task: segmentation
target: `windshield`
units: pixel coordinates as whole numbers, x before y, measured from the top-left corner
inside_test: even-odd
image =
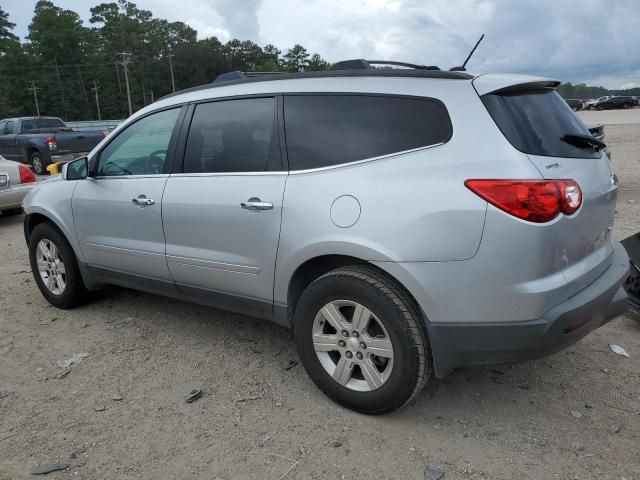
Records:
[[[55,118],[41,118],[35,119],[23,120],[22,125],[22,131],[25,132],[52,131],[56,131],[62,129],[67,129],[66,125],[59,119]]]
[[[590,135],[589,131],[561,97],[555,91],[545,90],[536,90],[523,92],[483,95],[482,101],[496,123],[505,136],[514,147],[527,154],[557,157],[584,158],[598,158],[602,155],[587,144],[571,144],[561,139],[566,135]]]

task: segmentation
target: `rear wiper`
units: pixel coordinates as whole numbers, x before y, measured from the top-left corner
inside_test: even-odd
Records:
[[[590,135],[578,134],[564,134],[560,139],[565,142],[579,147],[592,147],[595,151],[599,151],[605,148],[606,144]]]

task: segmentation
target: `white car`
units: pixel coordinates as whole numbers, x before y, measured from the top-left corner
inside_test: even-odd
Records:
[[[3,216],[18,214],[22,211],[21,206],[23,199],[30,190],[36,181],[36,177],[29,167],[23,164],[5,159],[4,157],[0,156],[0,211]]]

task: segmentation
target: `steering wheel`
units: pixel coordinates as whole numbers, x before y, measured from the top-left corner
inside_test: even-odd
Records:
[[[146,172],[153,174],[160,174],[163,172],[166,156],[167,150],[163,149],[157,150],[149,154],[146,160]]]

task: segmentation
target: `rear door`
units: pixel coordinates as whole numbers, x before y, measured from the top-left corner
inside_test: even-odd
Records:
[[[589,131],[578,117],[552,88],[543,85],[524,87],[508,88],[481,96],[482,100],[496,123],[513,146],[526,154],[545,179],[574,179],[582,189],[583,201],[581,208],[571,217],[560,217],[553,226],[558,247],[563,251],[555,253],[561,258],[569,281],[575,280],[583,284],[588,283],[608,265],[607,260],[613,249],[610,239],[613,226],[617,193],[617,181],[608,159],[603,150],[598,150],[585,141],[566,136],[590,136]]]
[[[172,175],[167,183],[162,205],[168,267],[172,277],[183,293],[234,310],[258,316],[270,316],[272,311],[274,271],[280,230],[283,195],[287,174],[281,163],[280,141],[275,97],[215,101],[196,105],[186,141],[183,171]]]

